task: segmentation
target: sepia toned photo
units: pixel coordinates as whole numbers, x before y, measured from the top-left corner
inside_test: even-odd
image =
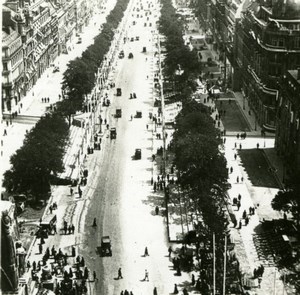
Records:
[[[2,78],[1,83],[1,214],[0,295],[228,295],[300,295],[300,24],[300,0],[2,0],[1,5]]]

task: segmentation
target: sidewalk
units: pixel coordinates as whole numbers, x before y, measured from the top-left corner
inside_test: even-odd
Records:
[[[93,17],[86,28],[85,26],[82,35],[82,44],[76,44],[77,38],[74,38],[70,47],[73,49],[67,54],[62,54],[55,59],[54,64],[60,66],[60,72],[53,73],[53,67],[48,67],[33,87],[21,101],[17,107],[20,111],[19,116],[35,117],[44,115],[48,107],[59,100],[59,94],[61,94],[61,84],[63,73],[67,68],[68,62],[81,55],[84,50],[94,41],[94,37],[99,34],[99,30],[97,28],[106,21],[106,17],[114,5],[115,1],[112,1],[107,5],[106,12],[102,14],[95,13]],[[23,141],[25,137],[26,131],[30,131],[35,125],[35,120],[23,120],[20,124],[18,116],[15,120],[13,119],[11,125],[9,119],[3,119],[1,123],[1,128],[0,132],[4,133],[6,129],[7,135],[1,137],[1,165],[0,178],[3,179],[3,173],[10,168],[10,157],[23,145]],[[49,103],[42,102],[42,98],[49,97],[50,101]],[[9,117],[9,114],[3,114],[5,115]]]

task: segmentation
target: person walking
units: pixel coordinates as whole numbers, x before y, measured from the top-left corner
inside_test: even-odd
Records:
[[[238,199],[237,206],[237,210],[238,212],[241,206],[241,203]]]
[[[156,205],[155,210],[156,215],[160,214],[159,213],[159,207],[157,206]]]
[[[153,290],[153,295],[158,295],[157,290],[157,288],[155,286]]]
[[[149,281],[149,274],[146,268],[145,272],[145,276],[144,281]]]
[[[145,249],[144,254],[145,258],[147,256],[149,256],[148,250],[146,246]]]
[[[118,271],[118,275],[117,279],[123,279],[121,267],[120,269],[119,267]]]
[[[92,226],[94,227],[97,227],[96,217],[95,219],[94,217],[93,224]]]
[[[177,284],[174,284],[174,290],[173,294],[178,294],[179,293],[178,289]]]
[[[170,247],[169,245],[168,252],[169,253],[168,257],[171,257],[172,249],[171,245]]]
[[[42,254],[43,248],[42,244],[40,242],[39,247],[39,254]]]

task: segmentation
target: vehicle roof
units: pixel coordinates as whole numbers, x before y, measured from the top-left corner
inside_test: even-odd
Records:
[[[109,236],[105,236],[101,238],[101,241],[104,243],[110,243],[110,241],[111,241]]]

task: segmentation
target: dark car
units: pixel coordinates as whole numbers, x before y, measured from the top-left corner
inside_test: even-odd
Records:
[[[137,149],[136,148],[134,157],[136,160],[141,159],[141,149]]]
[[[103,236],[101,239],[101,256],[112,256],[111,243],[110,237],[108,236]]]
[[[120,96],[122,95],[122,91],[121,88],[117,88],[117,94],[115,95]]]
[[[131,59],[133,58],[133,54],[131,53],[129,53],[128,58]]]

